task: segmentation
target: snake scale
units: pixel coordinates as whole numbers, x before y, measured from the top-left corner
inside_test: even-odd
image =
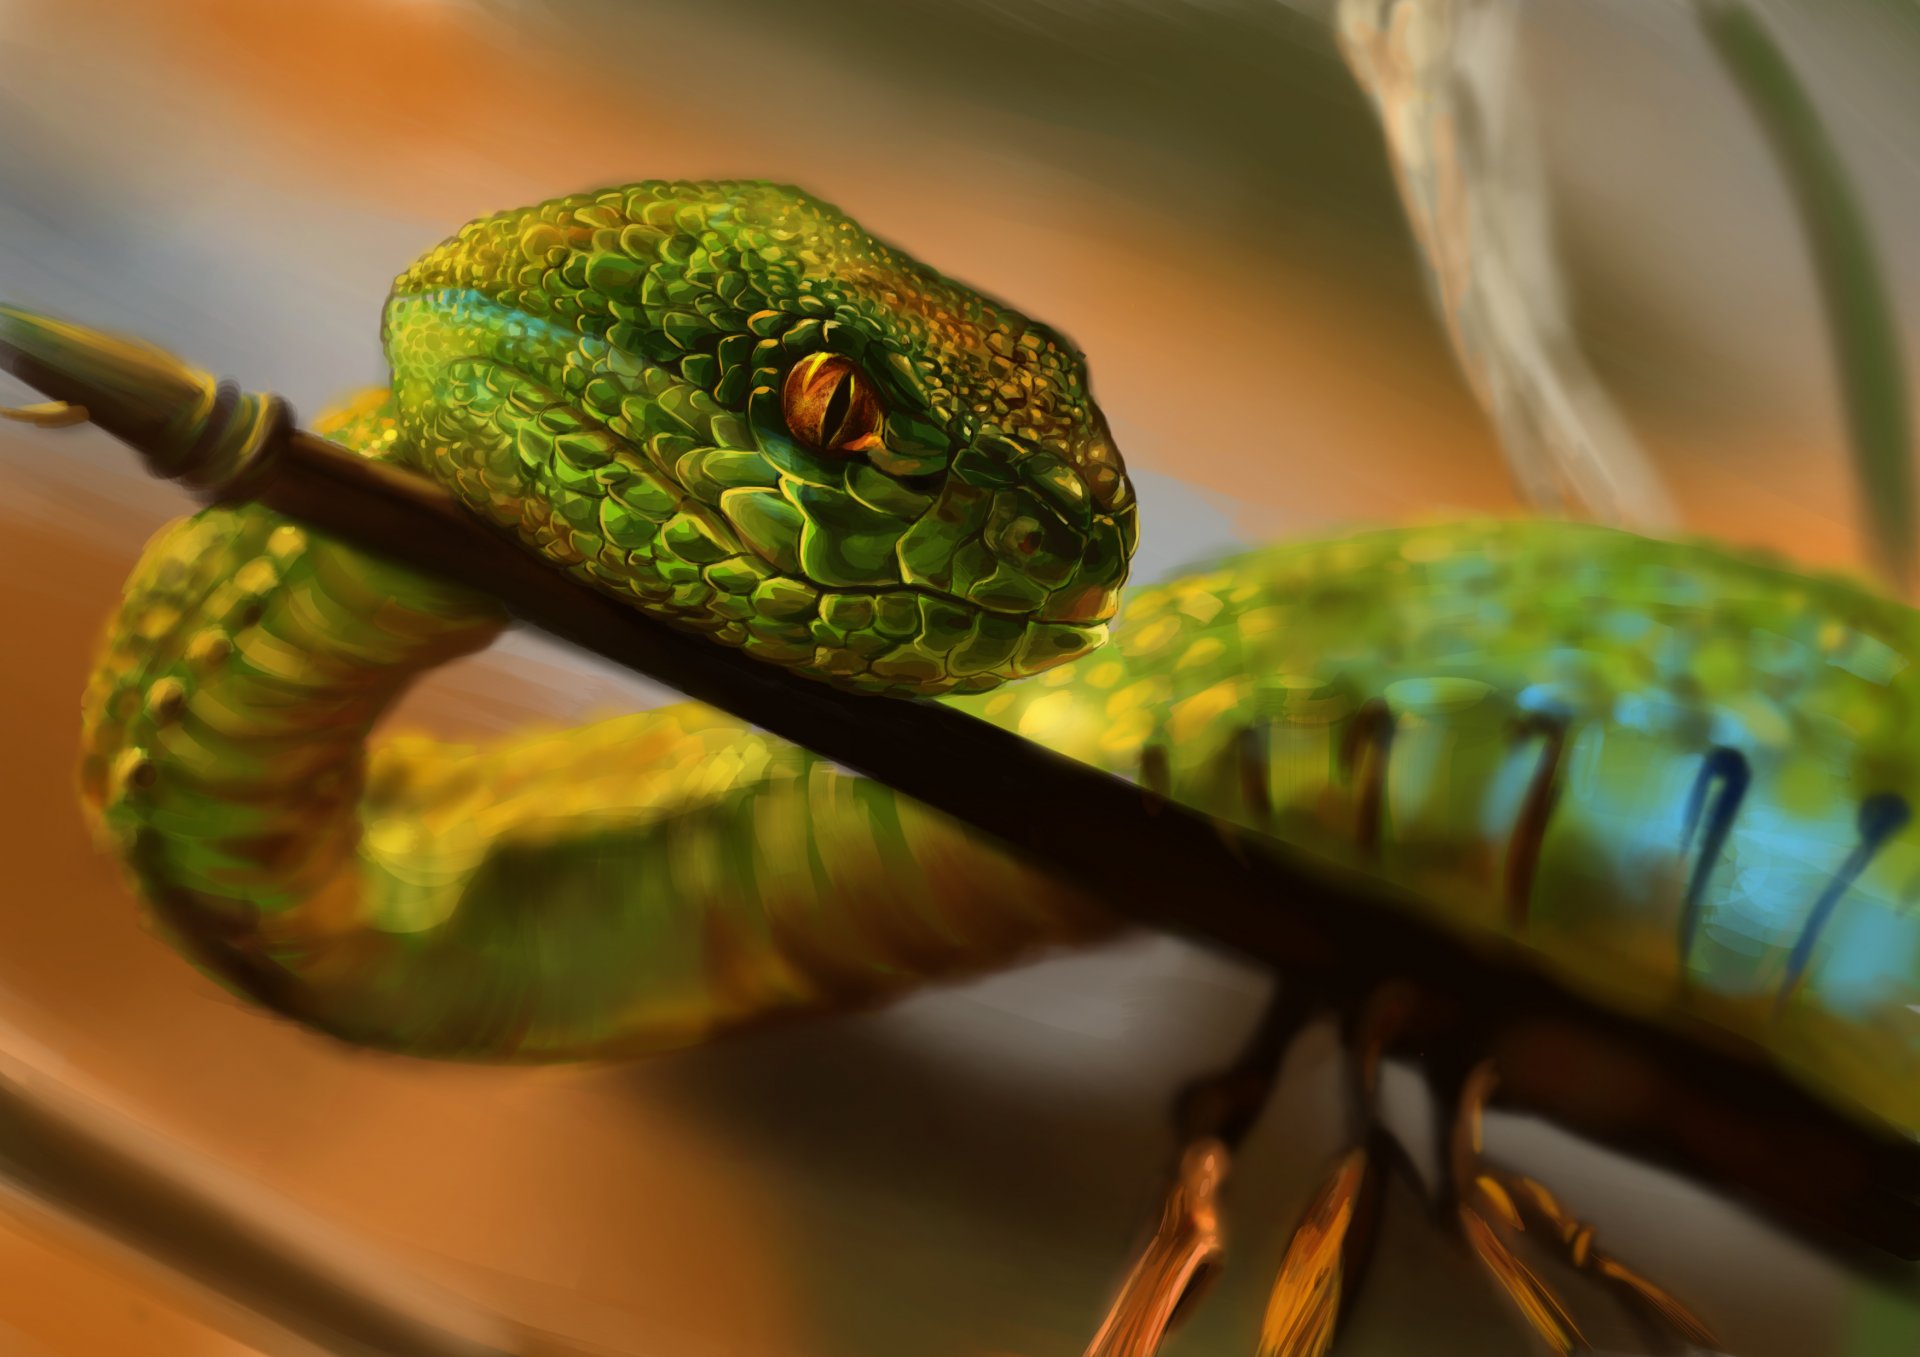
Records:
[[[1715,547],[1540,520],[1423,526],[1263,548],[1129,595],[1115,641],[1103,647],[1136,537],[1136,502],[1074,346],[1059,334],[913,261],[807,194],[769,184],[651,182],[561,199],[474,222],[398,277],[383,318],[392,385],[345,403],[318,428],[357,451],[429,478],[573,577],[763,661],[868,692],[928,694],[1211,813],[1309,844],[1347,844],[1456,929],[1522,937],[1534,963],[1625,1009],[1701,1017],[1761,1042],[1807,1087],[1911,1131],[1920,1124],[1920,851],[1906,811],[1916,780],[1916,614],[1861,587]],[[538,1061],[657,1051],[790,1013],[846,1007],[1106,932],[1096,905],[890,791],[707,710],[686,704],[478,749],[369,732],[413,678],[498,636],[506,618],[485,596],[404,570],[249,505],[215,507],[165,529],[149,546],[108,629],[84,702],[83,798],[163,926],[183,920],[252,959],[251,998],[351,1042],[443,1058]]]

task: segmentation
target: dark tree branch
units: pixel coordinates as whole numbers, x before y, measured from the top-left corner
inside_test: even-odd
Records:
[[[210,500],[248,498],[382,555],[494,594],[520,619],[874,778],[977,829],[1094,894],[1126,919],[1230,948],[1271,965],[1345,1006],[1388,978],[1406,979],[1435,998],[1449,1030],[1434,1041],[1501,1056],[1500,1098],[1608,1145],[1729,1190],[1819,1243],[1920,1259],[1920,1145],[1859,1109],[1841,1109],[1810,1094],[1777,1069],[1764,1049],[1677,1013],[1658,1022],[1605,1009],[1537,971],[1520,948],[1493,937],[1464,938],[1427,920],[1405,893],[1354,868],[1148,797],[1140,788],[933,702],[849,695],[688,635],[581,586],[489,530],[428,482],[382,467],[292,426],[277,398],[243,396],[154,349],[0,307],[0,365],[49,396],[76,406],[143,455],[151,469],[189,484]]]

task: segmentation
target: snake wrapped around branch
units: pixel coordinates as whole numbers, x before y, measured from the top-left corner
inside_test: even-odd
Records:
[[[1338,846],[1412,889],[1449,928],[1524,942],[1530,962],[1616,1007],[1704,1020],[1761,1043],[1805,1085],[1905,1128],[1920,1124],[1920,916],[1903,909],[1920,864],[1906,809],[1915,780],[1915,614],[1858,587],[1713,547],[1536,520],[1413,528],[1263,548],[1129,596],[1116,641],[1103,649],[1136,539],[1137,504],[1076,348],[1058,333],[915,262],[803,192],[760,183],[651,182],[566,198],[474,222],[398,277],[383,318],[391,385],[346,402],[318,427],[360,454],[437,482],[478,516],[587,585],[762,662],[863,692],[929,695],[1222,818],[1303,843]],[[83,796],[165,929],[218,939],[215,973],[285,1015],[355,1043],[447,1058],[532,1061],[644,1053],[788,1014],[857,1005],[1110,930],[1095,902],[889,789],[692,704],[472,748],[410,737],[368,743],[379,717],[415,677],[498,636],[506,614],[482,593],[411,571],[251,505],[225,505],[170,526],[149,546],[109,627],[85,701]]]

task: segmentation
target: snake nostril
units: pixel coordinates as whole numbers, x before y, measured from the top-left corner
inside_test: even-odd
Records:
[[[1074,448],[1071,457],[1073,467],[1085,483],[1099,510],[1110,512],[1123,506],[1128,496],[1123,464],[1103,415],[1096,411],[1093,424],[1087,437]]]
[[[1122,505],[1125,497],[1125,479],[1113,466],[1099,465],[1085,473],[1089,490],[1100,509],[1110,511]]]

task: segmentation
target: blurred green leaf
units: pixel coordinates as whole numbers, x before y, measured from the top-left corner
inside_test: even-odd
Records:
[[[1865,215],[1849,181],[1841,155],[1785,53],[1756,13],[1740,0],[1699,0],[1696,9],[1707,37],[1761,125],[1796,204],[1819,281],[1831,333],[1870,559],[1890,585],[1904,597],[1911,589],[1914,562],[1914,497],[1909,406],[1901,341]]]

